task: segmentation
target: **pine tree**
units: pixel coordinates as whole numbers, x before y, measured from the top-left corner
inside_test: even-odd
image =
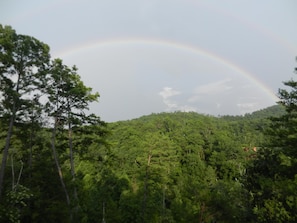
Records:
[[[30,112],[40,97],[40,91],[44,86],[45,75],[46,73],[49,60],[49,47],[45,44],[34,38],[29,36],[17,34],[11,27],[0,25],[0,89],[1,93],[0,114],[3,120],[7,120],[8,126],[6,140],[3,152],[2,161],[0,172],[0,199],[1,201],[3,191],[5,170],[11,138],[13,133],[13,127],[15,126],[15,122],[26,122],[30,116]]]
[[[252,167],[248,169],[249,181],[249,186],[253,196],[253,204],[257,222],[296,222],[297,218],[296,217],[295,211],[297,207],[297,175],[296,173],[297,161],[296,147],[297,143],[297,81],[292,79],[283,83],[288,88],[279,90],[279,96],[280,100],[279,104],[285,108],[286,112],[285,114],[279,117],[272,117],[270,127],[267,133],[267,139],[269,139],[265,149],[263,149],[258,153],[258,157],[254,162]]]
[[[86,87],[77,72],[77,68],[75,66],[71,68],[63,64],[62,59],[56,59],[52,62],[51,71],[48,77],[47,83],[46,93],[48,97],[47,109],[49,117],[53,118],[52,138],[51,143],[55,161],[60,178],[61,183],[64,190],[68,206],[72,205],[74,208],[73,214],[76,214],[79,203],[76,184],[76,174],[74,160],[74,130],[81,128],[88,128],[82,126],[89,125],[98,125],[99,118],[94,115],[87,115],[86,112],[89,108],[90,103],[97,101],[99,97],[99,93],[92,93],[92,89],[90,87]],[[58,131],[63,132],[67,131],[68,147],[63,150],[69,149],[69,155],[70,171],[72,179],[73,191],[72,196],[70,196],[64,181],[61,166],[59,159],[59,155],[56,148],[57,134]]]

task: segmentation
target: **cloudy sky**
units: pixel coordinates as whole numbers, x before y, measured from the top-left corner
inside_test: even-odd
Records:
[[[87,86],[100,93],[100,102],[91,106],[92,111],[108,122],[130,119],[153,113],[176,111],[195,111],[201,113],[215,115],[238,115],[252,112],[274,104],[277,100],[276,93],[283,86],[282,82],[295,76],[293,71],[297,64],[295,60],[297,53],[297,0],[241,0],[105,0],[28,0],[24,1],[14,0],[0,0],[0,24],[11,25],[18,33],[33,36],[51,47],[52,58],[60,57],[69,66],[76,65],[79,69],[79,73]]]

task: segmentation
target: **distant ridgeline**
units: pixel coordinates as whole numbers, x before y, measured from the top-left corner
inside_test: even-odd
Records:
[[[221,116],[222,118],[227,120],[238,119],[245,119],[243,118],[252,119],[264,119],[272,117],[279,117],[285,114],[285,109],[283,106],[279,105],[274,105],[269,107],[253,112],[254,113],[249,113],[242,116],[228,116],[230,115]]]
[[[284,107],[280,105],[277,104],[251,113],[248,113],[244,115],[225,115],[219,116],[220,119],[229,120],[250,119],[266,119],[272,117],[279,117],[285,114],[286,112]],[[132,119],[133,121],[135,120],[148,121],[156,116],[160,115],[161,116],[179,113],[185,113],[184,117],[185,116],[190,117],[188,116],[194,117],[196,113],[197,116],[216,117],[212,115],[202,114],[194,112],[188,112],[174,111],[176,112],[171,112],[153,113],[149,115],[145,115],[138,118]],[[130,121],[132,120],[122,120],[124,121],[119,121],[113,123],[119,123],[123,122]],[[187,114],[192,114],[190,115],[185,115]]]

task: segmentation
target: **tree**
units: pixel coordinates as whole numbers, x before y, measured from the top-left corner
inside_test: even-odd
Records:
[[[253,200],[254,212],[256,216],[257,222],[296,222],[297,220],[295,212],[297,205],[297,177],[296,173],[297,163],[297,155],[296,151],[297,139],[297,81],[292,79],[283,83],[288,89],[279,89],[279,96],[280,100],[279,104],[285,108],[286,112],[285,114],[279,117],[272,117],[270,127],[267,132],[267,141],[266,148],[261,150],[258,154],[258,158],[253,162],[252,166],[248,169],[249,177],[249,186],[253,196]]]
[[[7,158],[14,126],[16,121],[25,121],[29,116],[30,107],[34,106],[35,102],[39,100],[40,96],[40,89],[44,87],[44,80],[50,56],[49,55],[49,47],[45,44],[34,38],[29,36],[17,34],[11,27],[0,25],[0,84],[1,96],[0,114],[3,119],[7,120],[8,124],[6,140],[3,152],[2,161],[0,172],[0,200],[2,197],[5,170]]]
[[[99,94],[97,93],[92,93],[92,89],[84,85],[77,73],[77,69],[75,66],[70,68],[63,64],[61,59],[56,59],[52,62],[51,71],[48,77],[46,92],[48,99],[47,107],[48,115],[53,118],[52,139],[51,143],[55,161],[63,188],[64,188],[66,199],[69,206],[71,201],[64,181],[55,142],[56,140],[57,131],[67,129],[68,135],[67,133],[69,153],[70,170],[74,187],[73,188],[73,199],[74,205],[77,209],[78,201],[77,189],[75,185],[76,176],[74,160],[73,130],[84,125],[98,125],[99,118],[92,114],[88,115],[84,112],[89,109],[90,103],[98,100]]]

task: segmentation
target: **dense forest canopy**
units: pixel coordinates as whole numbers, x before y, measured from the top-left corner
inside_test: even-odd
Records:
[[[297,195],[296,154],[297,137],[296,126],[297,105],[296,100],[297,82],[292,79],[283,83],[291,90],[279,90],[280,104],[242,116],[225,116],[217,117],[199,114],[194,112],[179,112],[152,114],[131,120],[108,123],[102,122],[98,116],[87,112],[90,104],[98,100],[99,94],[83,84],[76,66],[69,67],[60,59],[51,59],[49,46],[32,37],[18,34],[11,27],[0,25],[0,81],[1,85],[0,124],[1,165],[0,176],[0,222],[7,222],[185,222],[296,222]]]

